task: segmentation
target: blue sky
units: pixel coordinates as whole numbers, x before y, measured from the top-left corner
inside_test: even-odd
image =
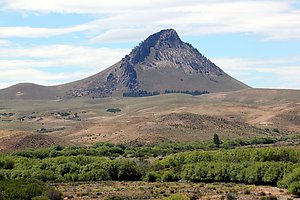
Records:
[[[133,0],[122,1],[118,0],[91,0],[87,1],[79,0],[42,1],[38,0],[0,0],[0,89],[21,82],[32,82],[45,85],[54,85],[80,79],[103,70],[118,61],[135,46],[149,35],[162,29],[174,28],[183,40],[191,44],[230,75],[254,87],[267,88],[285,88],[300,89],[300,2],[295,0]]]

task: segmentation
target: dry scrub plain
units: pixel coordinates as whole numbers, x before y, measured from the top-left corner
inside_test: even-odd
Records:
[[[198,96],[178,94],[169,94],[149,97],[131,98],[97,98],[93,99],[79,98],[64,100],[0,100],[0,146],[1,150],[31,147],[43,147],[55,144],[70,145],[89,145],[101,141],[116,143],[137,143],[148,144],[166,141],[181,141],[210,140],[214,133],[218,133],[222,139],[247,138],[264,136],[279,137],[296,134],[300,131],[300,92],[291,90],[276,90],[249,89],[241,91],[224,93],[216,93]],[[111,108],[119,108],[122,112],[106,112]],[[50,137],[52,142],[47,143]]]
[[[237,199],[246,200],[253,200],[257,199],[277,197],[277,199],[283,199],[294,198],[290,195],[288,195],[286,190],[282,190],[274,187],[249,185],[228,183],[213,183],[209,184],[199,183],[178,183],[174,182],[170,183],[164,183],[132,182],[99,182],[95,183],[79,183],[53,184],[56,188],[63,192],[64,196],[68,199],[88,200],[95,199],[162,199],[167,197],[175,199],[191,199],[216,200],[234,197]]]

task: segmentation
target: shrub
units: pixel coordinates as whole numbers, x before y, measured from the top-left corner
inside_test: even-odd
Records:
[[[144,181],[149,182],[156,182],[157,178],[155,174],[151,172],[149,172],[145,175],[144,180]]]
[[[118,112],[121,112],[122,110],[118,108],[110,108],[105,111],[109,112],[116,113]]]
[[[244,191],[245,196],[246,195],[250,195],[251,193],[251,191],[247,189],[247,190]]]
[[[296,182],[300,182],[300,168],[295,168],[291,173],[287,173],[283,178],[280,182],[279,180],[278,186],[284,188],[288,188],[290,184],[291,183]]]
[[[106,200],[121,200],[123,199],[119,196],[113,195],[109,195],[111,196],[107,196],[103,199]]]
[[[268,197],[265,196],[260,198],[260,200],[277,200],[278,198],[277,197],[272,195],[273,196],[266,196]]]
[[[11,200],[30,200],[34,197],[41,196],[46,189],[47,188],[42,182],[30,179],[26,180],[10,180],[0,181],[0,191],[1,191],[0,195],[0,199]]]
[[[81,173],[79,176],[79,180],[82,181],[104,181],[109,180],[111,179],[108,172],[102,169],[93,169],[93,170],[86,172]]]
[[[228,193],[227,195],[226,193],[226,199],[229,200],[236,200],[237,198],[236,194],[232,193]]]
[[[278,128],[274,128],[273,131],[273,132],[280,133],[280,130]]]
[[[124,160],[119,160],[117,166],[118,164],[118,180],[123,181],[133,181],[140,180],[141,176],[142,176],[140,168],[137,165],[134,161],[127,160],[123,159]]]
[[[221,143],[220,139],[218,135],[219,134],[214,134],[213,139],[213,141],[217,148],[219,148]]]
[[[300,196],[300,182],[293,182],[293,184],[292,182],[288,188],[288,192],[294,195],[299,196]]]
[[[46,193],[46,196],[51,200],[63,200],[63,194],[59,191],[52,189],[50,191],[49,189]]]
[[[163,182],[174,182],[179,180],[178,176],[172,172],[168,171],[169,172],[166,172],[162,175],[161,180]]]

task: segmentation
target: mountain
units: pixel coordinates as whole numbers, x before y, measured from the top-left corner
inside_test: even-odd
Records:
[[[137,91],[142,90],[150,92],[158,91],[163,92],[166,90],[189,91],[196,91],[194,90],[213,92],[223,92],[241,90],[249,87],[231,77],[204,56],[196,49],[189,44],[182,41],[174,29],[167,29],[154,34],[150,36],[136,47],[120,61],[112,66],[101,72],[85,79],[62,85],[51,87],[38,86],[41,93],[34,95],[32,90],[35,90],[36,86],[27,84],[26,87],[16,87],[21,91],[17,91],[15,86],[0,91],[0,97],[14,98],[23,98],[28,96],[31,98],[38,98],[45,97],[49,98],[64,97],[79,97],[83,96],[100,97],[115,95],[120,95],[125,92]],[[48,95],[40,95],[45,92]],[[18,93],[23,95],[16,95]]]

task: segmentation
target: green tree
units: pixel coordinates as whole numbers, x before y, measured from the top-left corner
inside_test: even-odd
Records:
[[[213,137],[213,141],[217,148],[219,148],[221,143],[221,141],[218,135],[218,134],[215,133]]]

